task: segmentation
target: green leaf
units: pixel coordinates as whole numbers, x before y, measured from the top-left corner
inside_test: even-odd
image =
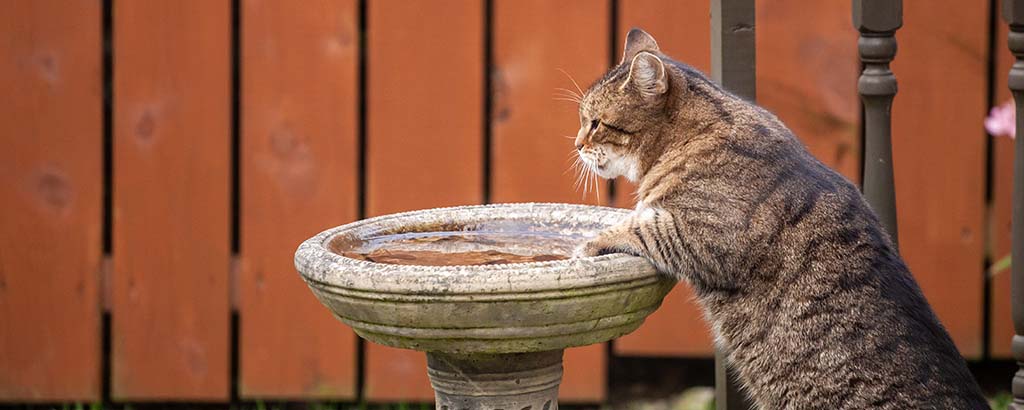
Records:
[[[989,269],[989,276],[993,277],[1005,270],[1011,267],[1011,263],[1012,255],[1008,254],[991,265]]]

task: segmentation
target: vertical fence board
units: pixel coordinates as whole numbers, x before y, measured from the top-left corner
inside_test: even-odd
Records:
[[[242,2],[241,181],[241,275],[239,279],[240,343],[239,394],[244,397],[355,398],[355,336],[313,297],[296,273],[292,262],[295,247],[314,233],[355,219],[358,205],[357,178],[358,19],[355,0],[321,0],[297,6],[282,0],[246,0]]]
[[[978,359],[982,350],[983,275],[982,270],[985,157],[985,138],[982,126],[987,103],[986,84],[988,65],[988,2],[977,2],[970,8],[955,0],[929,1],[908,1],[904,10],[904,27],[898,32],[899,51],[892,66],[900,87],[893,106],[893,151],[901,252],[932,306],[964,356]]]
[[[992,140],[991,177],[991,199],[988,216],[990,262],[994,263],[1011,252],[1011,215],[1013,180],[1014,140],[998,136]],[[1012,359],[1011,342],[1014,332],[1011,314],[1010,281],[1010,270],[1006,269],[991,278],[989,283],[990,301],[988,308],[990,313],[990,356],[999,359]],[[1001,104],[1012,99],[1007,82],[1010,68],[1015,60],[1007,45],[1008,26],[999,19],[995,41],[994,94],[992,104]]]
[[[112,395],[119,400],[177,399],[182,400],[226,400],[229,392],[229,310],[227,280],[229,263],[230,185],[230,1],[194,0],[170,2],[114,1],[114,195],[112,339]]]
[[[549,202],[581,202],[581,194],[573,189],[574,174],[567,171],[569,155],[575,155],[572,141],[563,136],[574,136],[579,126],[577,106],[570,102],[554,100],[556,86],[575,90],[573,83],[559,69],[567,71],[584,87],[601,76],[609,68],[609,6],[607,1],[587,0],[557,2],[496,0],[494,7],[492,87],[492,198],[494,202],[544,201]],[[604,344],[566,350],[565,375],[560,392],[563,401],[597,401],[605,397],[606,365]],[[589,203],[608,202],[594,192],[582,200]],[[608,195],[603,188],[600,195]]]
[[[616,25],[619,38],[624,40],[625,33],[632,27],[641,28],[655,37],[662,52],[703,72],[710,72],[710,12],[708,0],[621,0],[619,4],[619,20]],[[713,352],[711,338],[700,309],[692,299],[692,291],[686,284],[680,284],[667,296],[658,310],[646,319],[644,324],[635,332],[616,340],[614,347],[616,353],[624,355],[653,356],[710,356]],[[616,180],[615,206],[633,207],[635,186],[623,178]],[[622,54],[622,40],[616,46],[616,63]]]
[[[0,229],[0,401],[20,401],[97,400],[100,395],[100,309],[98,280],[102,250],[101,236],[102,202],[101,18],[99,2],[32,1],[8,3],[0,17],[0,85],[6,96],[0,104],[0,139],[4,148],[0,156],[0,212],[4,217]]]
[[[483,152],[484,12],[482,2],[470,0],[432,2],[378,1],[368,3],[367,76],[367,214],[371,216],[414,209],[480,203],[483,198]],[[425,353],[389,348],[367,342],[366,356],[365,397],[372,401],[401,400],[434,400],[426,375]]]
[[[758,60],[757,73],[758,103],[777,115],[801,140],[816,157],[854,182],[860,180],[861,144],[859,130],[860,103],[856,88],[856,81],[860,67],[857,55],[857,32],[851,25],[850,5],[848,1],[810,2],[795,0],[759,0],[757,6],[758,54],[763,57]]]

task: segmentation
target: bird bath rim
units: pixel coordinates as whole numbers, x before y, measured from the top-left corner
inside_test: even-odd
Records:
[[[545,219],[574,219],[581,224],[611,225],[628,215],[629,210],[598,206],[552,203],[507,203],[434,208],[379,216],[328,229],[303,242],[295,253],[295,266],[307,282],[359,291],[400,294],[473,295],[554,291],[592,287],[657,277],[658,273],[644,258],[618,253],[599,256],[548,261],[486,265],[460,265],[446,266],[400,265],[372,262],[345,257],[331,249],[331,242],[345,233],[381,231],[400,228],[413,223],[423,224],[425,220],[440,223],[453,219],[464,218],[483,220],[500,214],[502,218]],[[453,276],[459,279],[457,283],[450,283]]]
[[[520,203],[430,209],[375,217],[326,230],[301,244],[296,253],[295,266],[314,294],[335,316],[367,340],[394,347],[425,351],[437,409],[523,409],[557,410],[558,387],[562,376],[562,353],[565,348],[603,342],[632,332],[659,306],[676,281],[657,273],[645,259],[621,254],[538,262],[451,266],[385,264],[345,257],[339,254],[355,243],[384,235],[480,226],[484,223],[528,222],[534,231],[551,233],[560,238],[557,247],[565,253],[582,231],[592,235],[621,221],[629,212],[625,210],[584,205]],[[512,248],[554,252],[551,242],[503,242]]]

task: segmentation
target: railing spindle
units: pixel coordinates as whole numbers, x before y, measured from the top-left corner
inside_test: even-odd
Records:
[[[897,51],[897,44],[894,34],[902,25],[902,0],[853,0],[853,24],[860,32],[858,48],[864,67],[858,82],[858,90],[864,104],[864,122],[865,136],[863,180],[863,192],[868,202],[890,235],[895,246],[898,236],[891,139],[891,110],[893,98],[897,92],[897,80],[889,66]]]
[[[755,36],[755,0],[711,0],[712,77],[726,89],[751,102],[756,102],[756,59]],[[740,391],[735,376],[726,366],[724,354],[716,351],[715,357],[716,375],[716,409],[721,410],[744,410],[752,407],[746,395]]]
[[[1010,70],[1008,82],[1016,103],[1016,132],[1012,208],[1012,241],[1011,292],[1012,314],[1015,334],[1012,340],[1012,353],[1019,367],[1012,381],[1012,392],[1013,396],[1012,409],[1024,410],[1024,0],[1003,0],[1003,17],[1009,25],[1008,45],[1016,60]]]

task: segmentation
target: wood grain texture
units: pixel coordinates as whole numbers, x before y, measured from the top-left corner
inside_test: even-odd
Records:
[[[246,0],[241,3],[242,38],[241,233],[241,275],[239,279],[240,351],[239,393],[243,397],[262,397],[315,399],[351,399],[355,397],[356,373],[356,336],[315,299],[295,271],[293,260],[295,246],[318,231],[355,220],[358,206],[358,144],[356,135],[358,122],[358,18],[355,0],[319,0],[298,6],[283,0]]]
[[[100,319],[99,274],[102,251],[102,122],[101,28],[100,3],[93,2],[32,1],[7,3],[0,17],[0,87],[6,96],[0,104],[0,193],[0,214],[4,215],[0,227],[0,401],[91,401],[100,399]]]
[[[366,160],[367,194],[366,203],[368,216],[425,208],[480,203],[483,198],[483,155],[484,9],[481,1],[414,2],[388,0],[368,2],[367,43],[367,156]],[[434,397],[427,378],[424,353],[389,348],[366,342],[365,398],[372,401],[431,401]]]
[[[114,196],[112,336],[112,394],[115,400],[227,400],[229,393],[229,311],[228,290],[230,206],[230,1],[189,0],[170,2],[114,1]]]
[[[988,208],[988,218],[990,262],[994,263],[1010,253],[1011,247],[1011,214],[1013,182],[1014,141],[1004,137],[995,137],[992,141],[992,156],[989,165],[991,172],[991,201]],[[989,308],[990,332],[989,357],[1001,359],[1012,359],[1011,342],[1014,332],[1011,314],[1011,300],[1010,296],[1011,274],[1009,268],[989,279],[990,302]],[[1014,62],[1014,58],[1007,45],[1008,26],[1001,19],[997,24],[995,51],[994,94],[992,104],[996,105],[1013,100],[1007,82],[1010,68]]]
[[[574,136],[579,126],[578,107],[573,103],[554,99],[557,87],[576,90],[573,84],[559,69],[569,73],[584,87],[604,74],[609,64],[609,2],[600,0],[550,1],[532,0],[528,1],[496,0],[494,4],[493,29],[492,106],[491,197],[494,202],[523,202],[527,201],[607,203],[607,199],[593,193],[586,198],[573,189],[574,174],[565,171],[571,163],[566,160],[575,154],[571,141],[563,136]],[[565,374],[559,398],[565,402],[602,400],[605,396],[606,373],[604,344],[566,350],[565,357]],[[607,195],[607,189],[603,187],[599,195]]]
[[[607,204],[607,189],[602,185],[600,193],[592,191],[584,198],[582,190],[574,189],[575,174],[569,167],[576,154],[571,140],[579,127],[578,106],[573,102],[555,100],[558,87],[576,91],[570,75],[585,89],[609,68],[608,2],[598,0],[582,0],[551,2],[533,0],[527,1],[496,0],[494,4],[492,91],[492,202],[522,202],[535,201]]]
[[[854,182],[860,181],[861,145],[859,127],[860,101],[855,87],[860,67],[857,51],[858,34],[851,24],[850,3],[845,1],[809,2],[797,0],[758,0],[757,5],[757,86],[758,104],[776,114],[819,160]]]
[[[655,37],[662,52],[703,72],[710,72],[710,2],[703,0],[622,0],[619,4],[618,38],[623,39],[630,28],[639,27]],[[634,332],[615,341],[614,348],[617,354],[631,356],[711,356],[713,352],[711,338],[699,307],[692,299],[692,290],[685,284],[679,284],[671,292],[657,311],[646,319],[644,324]],[[633,208],[635,186],[622,177],[616,180],[616,191],[615,206]],[[621,55],[623,44],[617,44],[616,57]]]
[[[916,0],[905,2],[903,27],[898,33],[899,51],[892,67],[900,83],[893,107],[893,156],[901,253],[934,309],[965,357],[978,358],[982,351],[983,272],[982,268],[984,237],[983,231],[985,188],[985,137],[982,125],[987,106],[986,87],[988,64],[988,3],[978,2],[972,7],[964,7],[962,2],[949,0],[935,1]]]
[[[439,3],[388,0],[368,3],[368,58],[367,213],[376,215],[431,207],[479,203],[482,199],[483,137],[483,8],[479,1],[462,0]]]

